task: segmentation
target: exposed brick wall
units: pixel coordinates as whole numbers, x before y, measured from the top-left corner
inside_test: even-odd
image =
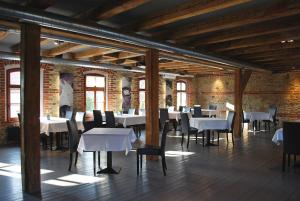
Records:
[[[132,93],[132,99],[131,104],[138,112],[139,106],[139,93],[138,89],[139,85],[139,79],[144,78],[144,75],[140,73],[130,73],[118,72],[110,70],[105,70],[88,68],[72,67],[68,67],[60,65],[53,66],[55,65],[42,64],[41,67],[43,70],[43,115],[49,114],[53,116],[59,116],[59,96],[60,92],[59,85],[59,79],[60,73],[72,73],[74,77],[73,85],[74,93],[73,100],[75,110],[80,111],[85,111],[85,93],[84,89],[85,81],[85,75],[90,73],[102,75],[106,77],[106,104],[108,110],[119,111],[122,109],[122,77],[132,77],[132,83],[131,89]],[[7,126],[14,124],[6,121],[6,107],[5,100],[6,102],[5,91],[5,66],[9,64],[20,64],[16,61],[0,60],[0,91],[2,95],[0,98],[0,143],[4,142],[6,137],[5,130]],[[159,84],[159,107],[165,107],[166,85],[165,79],[160,75]],[[194,104],[195,96],[192,79],[182,79],[187,82],[188,104],[190,105]],[[172,87],[175,94],[175,82]],[[176,101],[175,95],[173,99]]]
[[[300,73],[270,74],[272,73],[253,73],[249,80],[243,95],[243,109],[246,111],[267,111],[269,106],[274,105],[278,107],[278,117],[282,120],[300,119]],[[222,110],[226,110],[224,102],[233,103],[234,99],[234,74],[222,75],[214,75],[198,77],[196,82],[197,90],[197,99],[203,107],[207,107],[209,103],[213,103],[218,104],[218,107]]]

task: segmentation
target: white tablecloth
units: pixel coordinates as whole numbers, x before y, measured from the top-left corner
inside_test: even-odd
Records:
[[[278,145],[283,141],[283,128],[279,128],[281,129],[277,129],[272,139],[272,141]]]
[[[271,114],[267,112],[244,112],[244,117],[245,119],[249,119],[252,122],[256,120],[260,121],[264,120],[268,120],[273,121],[273,119]]]
[[[172,111],[174,112],[169,112],[169,119],[173,119],[177,120],[177,121],[181,119],[180,114],[180,112],[178,111]]]
[[[54,132],[52,133],[61,132],[68,132],[67,123],[65,122],[69,119],[64,118],[54,117],[50,117],[50,120],[49,120],[45,117],[41,117],[40,120],[40,133],[44,133],[49,136],[49,133]],[[79,130],[84,130],[84,127],[82,121],[77,121],[77,126]]]
[[[217,116],[217,110],[205,109],[201,109],[201,112],[210,116],[215,115]]]
[[[128,127],[128,126],[144,124],[146,123],[146,116],[144,115],[130,115],[125,114],[121,115],[116,115],[115,118],[116,123],[121,124],[122,124],[124,128]]]
[[[190,126],[198,129],[198,131],[209,130],[224,130],[229,128],[229,127],[228,123],[226,119],[218,118],[190,118]]]
[[[134,132],[132,128],[94,128],[82,134],[79,143],[77,151],[82,154],[84,150],[85,151],[125,151],[127,155],[127,153],[132,149],[131,141],[132,143],[136,138]]]

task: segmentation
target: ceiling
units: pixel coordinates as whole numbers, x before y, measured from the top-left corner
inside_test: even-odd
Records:
[[[19,0],[5,0],[4,2],[32,7],[54,13],[78,19],[84,21],[93,21],[105,26],[111,27],[127,33],[135,33],[156,39],[173,43],[180,46],[186,47],[231,59],[255,64],[263,69],[276,73],[300,70],[300,0],[294,0],[121,0],[38,0],[25,1]],[[116,48],[99,48],[80,44],[64,42],[55,43],[53,39],[41,39],[42,55],[46,57],[61,57],[77,59],[95,62],[105,62],[126,65],[133,67],[144,61],[144,55],[132,52],[121,51]],[[218,72],[229,72],[227,68],[220,65],[207,63],[196,64],[192,62],[161,60],[160,65],[161,70],[186,74],[204,74]],[[7,33],[3,30],[0,34],[0,51],[19,52],[19,35],[15,33]]]

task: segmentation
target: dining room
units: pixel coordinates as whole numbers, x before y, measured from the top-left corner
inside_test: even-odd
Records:
[[[0,1],[0,142],[0,200],[198,200],[300,200],[298,189],[300,185],[299,163],[300,95],[300,73],[298,45],[299,15],[299,2],[278,0],[249,1],[221,0],[204,1],[200,0],[167,0],[161,1],[145,0],[112,1],[104,0],[76,1],[46,0],[38,1]]]

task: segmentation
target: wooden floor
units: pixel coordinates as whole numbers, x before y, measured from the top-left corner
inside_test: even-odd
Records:
[[[119,175],[107,175],[93,176],[92,159],[92,153],[84,153],[79,159],[77,167],[71,172],[67,172],[68,160],[68,153],[59,151],[42,151],[41,157],[42,175],[42,198],[35,198],[28,195],[22,194],[19,164],[20,153],[18,147],[4,147],[0,149],[0,200],[67,200],[112,200],[116,201],[125,200],[160,200],[164,201],[217,200],[242,201],[246,200],[261,201],[276,201],[283,200],[300,201],[300,169],[291,168],[285,173],[281,173],[281,147],[273,144],[271,140],[274,130],[270,133],[259,133],[245,132],[243,136],[233,147],[231,143],[227,146],[226,140],[222,139],[219,147],[204,147],[200,144],[196,145],[193,138],[188,151],[185,146],[182,151],[180,144],[180,137],[170,131],[167,141],[167,177],[163,176],[160,162],[150,161],[144,161],[144,166],[140,176],[136,176],[136,159],[135,152],[131,151],[126,157],[123,153],[113,153],[113,160],[114,166],[123,167]],[[101,152],[101,166],[104,167],[106,162],[106,154]]]

